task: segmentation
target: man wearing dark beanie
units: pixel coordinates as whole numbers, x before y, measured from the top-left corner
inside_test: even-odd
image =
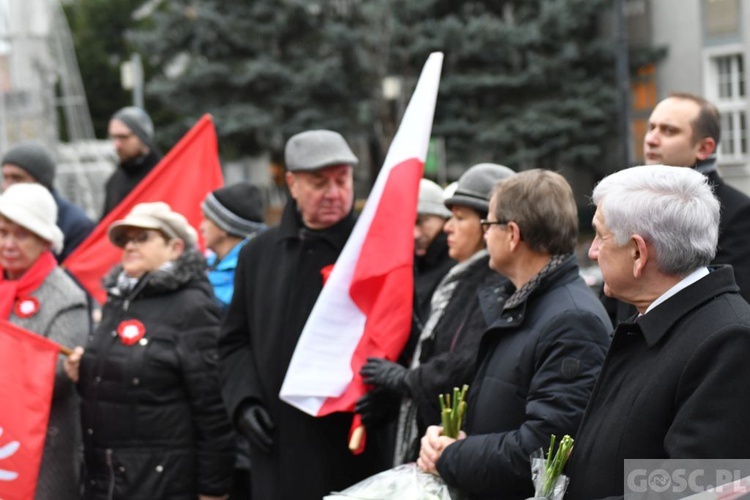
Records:
[[[261,190],[245,181],[215,190],[207,196],[202,205],[204,218],[200,228],[205,239],[206,247],[216,254],[208,257],[209,278],[221,307],[224,312],[231,301],[233,290],[235,270],[240,249],[247,241],[266,228]]]
[[[64,234],[64,244],[61,253],[56,256],[58,262],[62,262],[91,232],[95,226],[94,222],[89,219],[81,208],[63,198],[54,188],[54,182],[56,171],[56,163],[48,149],[38,141],[31,141],[18,144],[7,151],[1,161],[3,178],[2,191],[6,190],[10,185],[18,183],[37,183],[47,188],[51,193],[58,207],[58,216],[56,224]]]
[[[130,106],[121,109],[113,115],[109,123],[108,132],[116,151],[119,161],[118,167],[106,183],[106,192],[102,218],[121,202],[135,187],[161,160],[161,156],[156,149],[154,143],[154,126],[149,116],[142,108]]]

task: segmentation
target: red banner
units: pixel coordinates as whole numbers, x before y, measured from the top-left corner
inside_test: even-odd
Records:
[[[138,203],[161,201],[168,203],[173,210],[184,215],[192,226],[197,229],[202,219],[201,203],[209,193],[222,186],[224,182],[218,154],[218,145],[212,118],[205,114],[196,124],[118,206],[103,219],[90,235],[63,263],[63,267],[70,271],[94,298],[103,303],[106,299],[106,291],[102,288],[101,280],[120,259],[121,250],[110,243],[107,234],[109,226],[115,221],[123,218]],[[204,245],[199,231],[199,246]]]
[[[45,338],[0,319],[0,366],[2,370],[0,377],[0,441],[0,498],[4,500],[29,500],[34,498],[39,468],[43,452],[54,385],[55,370],[60,346]]]

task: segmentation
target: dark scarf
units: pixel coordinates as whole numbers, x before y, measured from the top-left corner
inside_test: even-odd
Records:
[[[553,272],[572,256],[570,254],[558,254],[552,256],[548,262],[539,272],[520,288],[515,291],[505,303],[503,308],[504,310],[511,309],[526,301],[529,296],[538,286],[542,280]]]

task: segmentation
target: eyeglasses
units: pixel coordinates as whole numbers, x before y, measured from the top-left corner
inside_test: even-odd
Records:
[[[119,247],[124,248],[130,241],[136,246],[146,243],[152,239],[153,237],[158,235],[158,233],[149,231],[143,231],[135,234],[129,235],[124,233],[117,236],[114,240],[114,244]]]
[[[480,220],[481,229],[486,232],[493,225],[506,225],[511,221],[491,221],[484,219]]]
[[[132,133],[128,133],[130,134],[112,134],[108,137],[113,141],[125,141],[132,137],[134,134]]]

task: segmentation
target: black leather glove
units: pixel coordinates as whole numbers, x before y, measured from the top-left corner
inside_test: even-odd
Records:
[[[401,397],[381,388],[376,387],[358,399],[355,405],[354,411],[360,414],[362,423],[370,430],[397,416]]]
[[[270,416],[265,408],[259,404],[254,403],[250,403],[242,407],[238,413],[237,422],[237,429],[250,441],[251,445],[265,453],[269,453],[273,442],[272,435],[275,426]]]
[[[375,385],[400,395],[404,396],[411,395],[405,380],[409,370],[401,365],[381,358],[370,358],[361,368],[360,373],[365,383]]]

